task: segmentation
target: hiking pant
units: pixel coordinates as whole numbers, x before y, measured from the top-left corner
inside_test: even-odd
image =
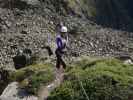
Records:
[[[66,66],[66,65],[62,58],[62,55],[65,53],[60,49],[56,49],[55,53],[57,58],[56,64],[56,68],[60,68],[61,64],[65,70]]]

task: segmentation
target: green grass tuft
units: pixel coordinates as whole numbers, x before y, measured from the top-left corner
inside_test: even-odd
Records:
[[[67,72],[65,77],[66,81],[59,87],[55,89],[55,90],[48,99],[49,100],[63,100],[65,97],[66,99],[64,100],[87,100],[79,81],[82,82],[83,86],[84,87],[86,92],[90,99],[91,100],[129,100],[133,93],[132,87],[133,87],[133,65],[126,65],[124,64],[120,61],[116,59],[111,59],[105,59],[89,61],[89,59],[85,59],[82,60],[75,64],[75,67],[74,67],[70,70]]]
[[[22,69],[18,70],[11,75],[10,80],[15,81],[16,81],[20,82],[20,86],[21,88],[25,88],[27,90],[31,93],[33,94],[37,94],[38,91],[41,85],[46,85],[50,82],[54,80],[54,78],[53,67],[52,69],[53,65],[51,64],[34,64],[36,65],[32,65]]]

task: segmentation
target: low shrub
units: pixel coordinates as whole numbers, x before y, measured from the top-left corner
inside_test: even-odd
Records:
[[[133,93],[133,88],[132,90],[133,84],[133,72],[132,74],[133,69],[133,65],[126,65],[124,64],[120,61],[116,59],[103,59],[101,60],[89,61],[85,63],[83,62],[86,60],[81,60],[79,64],[79,66],[77,62],[76,66],[67,72],[65,77],[66,81],[59,87],[55,89],[56,90],[52,92],[48,99],[49,100],[87,100],[87,97],[88,96],[90,100],[130,100],[131,97]],[[87,93],[87,96],[86,96],[85,92]]]
[[[53,68],[51,67],[54,65],[50,64],[36,64],[34,65],[33,65],[23,68],[12,73],[10,77],[10,80],[14,81],[18,81],[20,83],[20,87],[23,88],[25,88],[28,92],[33,94],[37,94],[37,92],[41,85],[45,85],[54,80]]]

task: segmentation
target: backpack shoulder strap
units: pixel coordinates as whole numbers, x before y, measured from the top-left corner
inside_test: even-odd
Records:
[[[57,49],[58,48],[62,48],[63,42],[62,44],[62,39],[60,35],[59,34],[56,38]]]

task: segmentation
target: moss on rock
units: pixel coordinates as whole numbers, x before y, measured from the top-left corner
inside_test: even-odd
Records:
[[[41,85],[45,85],[54,80],[54,75],[52,66],[54,65],[50,64],[34,64],[36,65],[32,65],[22,69],[16,71],[11,74],[10,80],[12,81],[16,81],[20,82],[20,86],[21,88],[25,88],[28,91],[33,94],[37,94],[37,92]]]

